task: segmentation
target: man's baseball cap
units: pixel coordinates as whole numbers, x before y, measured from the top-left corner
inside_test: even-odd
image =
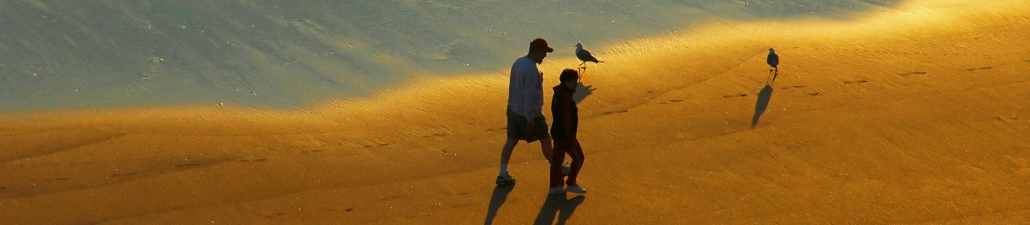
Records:
[[[553,48],[549,47],[546,40],[542,38],[537,38],[533,40],[532,40],[530,44],[530,50],[536,50],[540,51],[553,52]]]

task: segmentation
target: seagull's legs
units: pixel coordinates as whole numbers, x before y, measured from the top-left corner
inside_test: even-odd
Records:
[[[776,73],[772,70],[771,69],[769,75],[767,75],[765,84],[768,85],[773,85],[771,84],[775,81]]]

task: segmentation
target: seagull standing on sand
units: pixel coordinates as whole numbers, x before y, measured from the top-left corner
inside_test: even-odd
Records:
[[[769,48],[769,54],[767,57],[767,62],[773,69],[769,70],[771,71],[776,70],[774,71],[778,71],[778,67],[779,59],[778,55],[775,52],[773,48]],[[577,54],[578,56],[578,52],[577,50]]]
[[[583,49],[582,45],[581,43],[577,43],[575,47],[576,47],[576,49],[575,53],[578,59],[582,61],[581,65],[585,70],[585,65],[583,65],[587,62],[594,62],[595,64],[604,61],[600,61],[593,56],[592,55],[588,50]]]

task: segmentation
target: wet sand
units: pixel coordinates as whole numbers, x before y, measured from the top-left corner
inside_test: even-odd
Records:
[[[517,2],[489,1],[422,0],[360,1],[310,0],[301,3],[287,4],[273,0],[249,0],[181,3],[156,1],[108,2],[97,4],[71,0],[0,2],[0,19],[19,26],[0,26],[0,80],[0,113],[91,108],[177,106],[185,104],[215,104],[223,102],[241,106],[281,109],[306,108],[342,96],[366,96],[380,89],[397,89],[396,83],[424,73],[447,77],[497,71],[511,66],[510,58],[525,53],[527,40],[547,36],[553,45],[570,47],[580,42],[590,45],[672,33],[693,27],[706,17],[740,21],[795,18],[805,16],[846,19],[852,15],[872,9],[897,5],[899,1],[883,0],[795,0],[762,2],[686,0],[671,2],[636,2],[589,0],[575,3],[546,0],[525,0]],[[571,53],[558,51],[553,56],[570,57]]]
[[[212,105],[138,109],[131,108],[0,114],[0,212],[0,218],[11,224],[193,224],[206,223],[258,224],[273,223],[320,224],[518,224],[564,220],[569,224],[582,224],[917,223],[1030,223],[1030,142],[1030,115],[1026,101],[1030,93],[1030,49],[1025,48],[1030,26],[1030,6],[1021,1],[982,2],[945,0],[910,2],[845,21],[810,18],[776,22],[713,21],[678,35],[587,47],[606,63],[588,66],[583,83],[593,89],[580,104],[580,138],[587,156],[580,182],[590,193],[547,198],[547,166],[535,144],[519,143],[509,169],[519,182],[512,188],[496,188],[493,182],[503,139],[507,76],[506,71],[453,78],[418,76],[403,88],[360,99],[339,99],[318,106],[286,111]],[[559,69],[579,64],[571,58],[547,58],[541,68],[545,73],[545,87],[554,86]],[[771,83],[765,58],[768,47],[775,47],[782,61],[777,79]],[[764,107],[753,128],[756,107]]]

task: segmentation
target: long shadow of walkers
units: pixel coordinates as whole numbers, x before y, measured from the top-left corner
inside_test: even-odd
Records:
[[[596,88],[592,87],[592,85],[590,86],[586,86],[581,82],[580,81],[577,85],[576,91],[573,95],[574,98],[577,104],[583,101],[587,96],[591,95]]]
[[[508,195],[514,188],[515,184],[511,184],[513,185],[497,186],[493,191],[492,196],[489,205],[488,213],[484,223],[486,225],[492,224],[493,219],[495,218],[498,210],[504,203]]]
[[[772,95],[773,89],[771,86],[774,82],[779,72],[771,73],[772,77],[771,81],[767,80],[766,84],[760,92],[756,104],[754,114],[752,120],[751,127],[754,128],[757,124],[761,116],[766,110]]]
[[[568,199],[566,195],[563,194],[559,195],[548,195],[546,200],[537,217],[534,223],[536,225],[542,225],[544,224],[549,225],[553,224],[562,225],[571,217],[576,208],[585,201],[585,196],[581,195]],[[557,213],[557,223],[553,223],[555,219]]]

